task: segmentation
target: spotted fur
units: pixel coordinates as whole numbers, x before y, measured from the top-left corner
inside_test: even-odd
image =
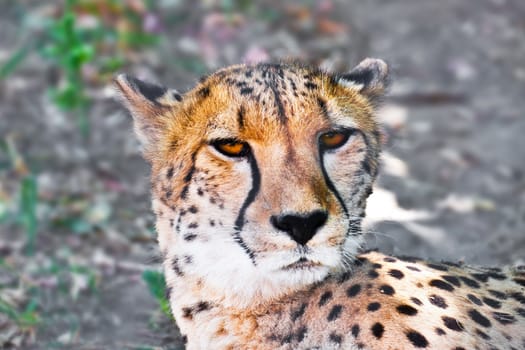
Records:
[[[518,269],[481,269],[451,264],[434,264],[411,258],[396,258],[373,252],[357,255],[362,240],[360,225],[378,168],[380,144],[378,126],[374,119],[374,107],[388,83],[388,67],[381,60],[367,59],[350,72],[338,75],[296,64],[265,64],[229,67],[203,79],[195,88],[184,94],[123,76],[115,80],[123,100],[132,113],[137,134],[142,143],[144,156],[152,165],[152,195],[171,308],[190,349],[525,349],[525,271]]]

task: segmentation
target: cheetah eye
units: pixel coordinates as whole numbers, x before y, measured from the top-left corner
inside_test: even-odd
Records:
[[[243,142],[233,139],[223,139],[221,140],[217,140],[211,143],[214,148],[221,153],[229,157],[243,157],[247,155],[249,151],[249,147],[247,143]]]
[[[322,150],[332,150],[338,148],[342,146],[346,143],[353,132],[353,130],[349,129],[345,129],[343,130],[339,130],[327,132],[319,136],[319,140],[320,146]]]

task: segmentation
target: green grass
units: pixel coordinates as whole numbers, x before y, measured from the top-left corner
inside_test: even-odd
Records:
[[[157,271],[149,270],[143,271],[142,278],[146,283],[152,296],[153,296],[158,303],[161,310],[168,318],[173,318],[170,310],[169,302],[166,297],[166,284],[165,279],[163,274]]]

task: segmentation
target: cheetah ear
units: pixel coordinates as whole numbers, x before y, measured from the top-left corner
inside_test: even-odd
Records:
[[[164,120],[163,116],[174,106],[182,101],[182,96],[174,90],[171,90],[161,86],[147,82],[123,74],[118,76],[114,80],[114,84],[121,100],[133,116],[135,132],[143,147],[146,158],[149,150],[157,143],[164,126]]]
[[[388,66],[382,59],[366,58],[348,73],[339,76],[338,83],[344,86],[352,89],[356,89],[361,93],[373,100],[382,96],[390,83]]]

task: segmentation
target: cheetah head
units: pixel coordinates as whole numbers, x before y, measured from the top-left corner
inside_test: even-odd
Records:
[[[236,306],[267,300],[322,280],[328,275],[346,270],[362,241],[360,224],[376,173],[380,145],[378,127],[373,117],[374,104],[384,91],[387,80],[387,65],[379,59],[366,59],[347,74],[333,74],[297,64],[267,64],[231,66],[203,79],[196,87],[184,94],[125,76],[116,78],[116,84],[124,102],[133,115],[135,130],[142,144],[144,157],[151,165],[153,207],[157,217],[157,227],[168,285],[178,289],[205,290],[208,297]]]

